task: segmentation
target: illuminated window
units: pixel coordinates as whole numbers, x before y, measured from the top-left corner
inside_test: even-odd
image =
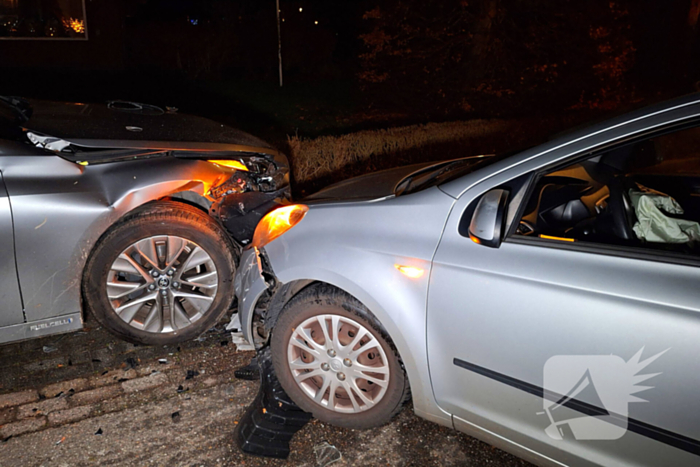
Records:
[[[87,30],[84,0],[57,0],[50,2],[39,2],[28,0],[0,0],[0,39],[52,39],[63,40],[70,39],[83,40],[87,39]]]

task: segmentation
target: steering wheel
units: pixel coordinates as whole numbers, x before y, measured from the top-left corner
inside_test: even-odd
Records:
[[[624,240],[634,240],[637,238],[632,227],[636,222],[636,215],[622,176],[615,176],[610,179],[608,183],[610,194],[608,201],[608,207],[612,220],[612,231],[618,237]]]

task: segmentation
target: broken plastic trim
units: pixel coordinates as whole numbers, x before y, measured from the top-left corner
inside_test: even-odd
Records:
[[[26,135],[31,143],[38,147],[57,152],[63,151],[65,148],[69,147],[71,143],[62,139],[50,136],[45,135],[41,135],[27,130]]]

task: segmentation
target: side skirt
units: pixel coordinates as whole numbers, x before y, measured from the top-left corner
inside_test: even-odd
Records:
[[[11,342],[31,339],[55,334],[59,334],[78,330],[82,329],[83,325],[81,314],[80,312],[73,313],[56,317],[14,325],[0,328],[0,343],[7,343]]]

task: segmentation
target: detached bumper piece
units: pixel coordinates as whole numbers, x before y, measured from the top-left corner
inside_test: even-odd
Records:
[[[239,422],[234,436],[239,447],[246,453],[259,456],[286,459],[290,453],[289,442],[296,432],[302,429],[311,419],[312,415],[300,409],[289,397],[282,388],[273,370],[268,347],[258,353],[257,357],[260,368],[261,382],[259,393]]]

